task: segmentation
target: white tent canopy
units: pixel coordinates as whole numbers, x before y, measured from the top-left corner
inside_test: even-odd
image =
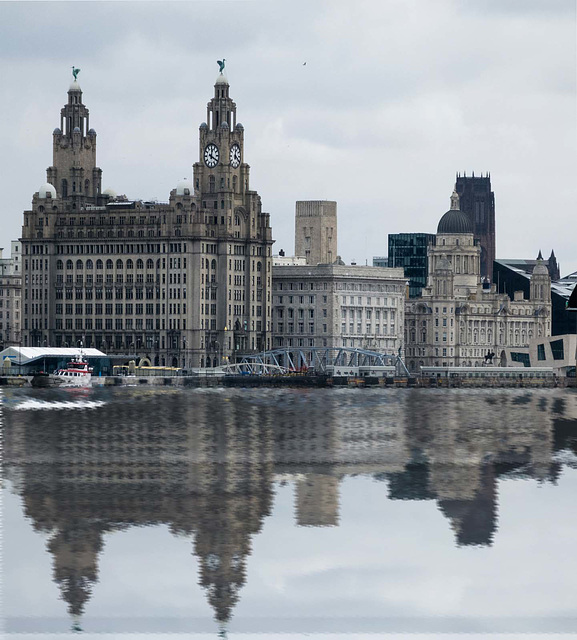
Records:
[[[13,364],[24,365],[37,360],[50,357],[65,358],[75,358],[81,354],[86,358],[103,357],[107,357],[106,354],[97,349],[93,348],[65,347],[67,348],[51,347],[27,347],[11,346],[0,352],[0,362],[4,362],[7,357]]]

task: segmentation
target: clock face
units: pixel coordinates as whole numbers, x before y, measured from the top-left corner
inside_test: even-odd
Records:
[[[240,148],[238,144],[234,144],[230,150],[230,163],[233,168],[237,168],[240,164],[241,160],[241,153]]]
[[[207,167],[211,168],[215,167],[218,163],[219,159],[219,152],[218,148],[215,144],[211,143],[206,146],[204,153],[204,161]]]

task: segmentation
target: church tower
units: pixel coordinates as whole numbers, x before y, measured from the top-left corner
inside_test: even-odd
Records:
[[[80,208],[80,203],[98,204],[101,189],[102,171],[96,165],[96,131],[89,127],[89,111],[82,101],[82,90],[75,77],[69,88],[67,104],[61,109],[60,124],[53,132],[53,165],[47,169],[47,182],[53,185],[61,199],[71,201],[73,209]]]
[[[475,241],[478,241],[481,249],[480,266],[480,277],[488,277],[492,282],[493,276],[493,265],[496,255],[495,208],[495,199],[491,184],[490,174],[477,176],[473,172],[473,176],[457,175],[455,189],[459,196],[460,208],[470,219],[473,225]]]

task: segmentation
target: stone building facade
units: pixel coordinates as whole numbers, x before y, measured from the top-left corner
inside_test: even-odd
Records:
[[[2,258],[3,249],[0,249],[0,345],[3,349],[8,346],[20,344],[21,338],[21,322],[22,318],[21,299],[22,278],[21,273],[21,244],[17,241],[11,241],[11,258]]]
[[[406,281],[402,269],[334,264],[320,264],[316,266],[273,266],[273,347],[294,347],[298,348],[315,347],[352,347],[394,353],[403,345],[404,301],[406,293]]]
[[[34,196],[31,210],[25,211],[22,235],[23,266],[24,346],[92,345],[110,353],[147,357],[154,364],[186,367],[213,366],[237,355],[270,347],[271,246],[273,242],[269,214],[262,211],[260,195],[249,187],[249,167],[244,158],[244,127],[237,120],[236,105],[230,97],[228,80],[221,72],[214,86],[214,95],[207,106],[207,121],[200,124],[199,139],[200,160],[193,167],[193,181],[182,179],[170,193],[169,203],[129,200],[109,190],[101,191],[102,172],[96,165],[96,133],[89,125],[89,116],[78,81],[71,83],[67,102],[61,113],[61,125],[53,134],[53,165],[47,169],[47,181]]]
[[[496,290],[496,286],[481,280],[481,249],[478,241],[474,240],[474,229],[470,218],[459,209],[459,196],[454,191],[451,201],[451,209],[440,219],[434,243],[428,249],[429,271],[428,282],[419,299],[407,300],[405,311],[406,364],[411,372],[418,372],[420,366],[470,366],[484,364],[486,353],[495,353],[496,362],[505,357],[505,347],[527,346],[532,337],[551,335],[551,283],[548,271],[540,260],[532,271],[530,297],[526,299],[522,291],[515,292],[513,298]]]
[[[295,255],[305,257],[307,265],[330,264],[337,260],[337,203],[333,201],[296,201],[295,228]]]

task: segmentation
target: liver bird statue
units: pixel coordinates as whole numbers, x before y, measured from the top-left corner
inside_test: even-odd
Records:
[[[224,57],[222,61],[218,60],[217,63],[219,65],[219,69],[220,73],[222,73],[225,67],[225,59]]]
[[[75,81],[77,80],[77,76],[81,69],[79,68],[75,68],[73,64],[72,68],[72,72]]]

